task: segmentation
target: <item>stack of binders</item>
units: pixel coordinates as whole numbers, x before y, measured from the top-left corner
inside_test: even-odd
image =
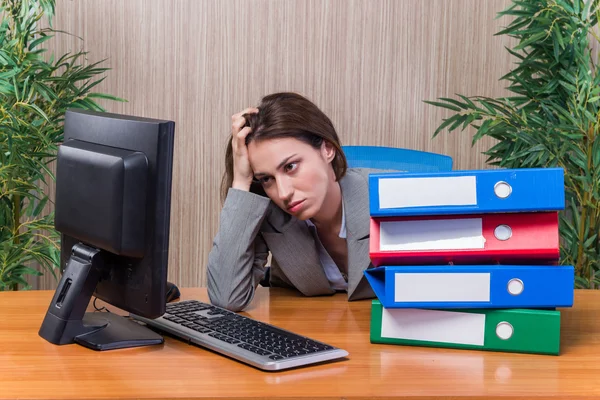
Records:
[[[559,253],[558,211],[564,209],[564,176],[561,168],[459,171],[440,173],[371,173],[369,180],[371,225],[370,230],[370,257],[375,267],[364,273],[378,298],[372,302],[371,343],[380,343],[559,355],[560,343],[560,313],[555,307],[572,307],[574,291],[574,267],[558,265]]]

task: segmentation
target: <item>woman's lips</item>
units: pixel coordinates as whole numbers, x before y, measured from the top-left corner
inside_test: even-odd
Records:
[[[300,201],[294,202],[289,205],[287,209],[288,209],[289,212],[294,213],[298,212],[302,207],[304,202],[304,200],[302,200]]]

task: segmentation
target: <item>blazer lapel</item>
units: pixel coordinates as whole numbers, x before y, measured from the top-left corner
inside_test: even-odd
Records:
[[[330,294],[334,293],[322,268],[313,236],[305,222],[292,217],[282,211],[274,209],[268,221],[275,232],[261,232],[274,258],[291,283],[302,293],[307,296]]]
[[[363,273],[370,265],[369,245],[370,229],[370,218],[368,184],[368,176],[369,170],[348,170],[346,176],[340,180],[340,186],[342,191],[346,221],[348,256],[348,295],[350,299],[364,277]]]

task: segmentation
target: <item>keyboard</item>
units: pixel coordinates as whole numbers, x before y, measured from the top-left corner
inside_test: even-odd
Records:
[[[132,318],[154,328],[263,370],[274,371],[310,365],[321,362],[338,360],[349,355],[347,351],[242,315],[232,312],[220,307],[194,300],[188,300],[167,304],[165,315],[156,319],[149,319],[131,314]]]

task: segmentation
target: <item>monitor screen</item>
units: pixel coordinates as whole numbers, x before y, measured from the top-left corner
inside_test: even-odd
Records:
[[[71,109],[65,113],[64,140],[58,151],[56,176],[55,226],[61,234],[61,264],[62,276],[41,328],[40,335],[54,344],[78,343],[94,349],[110,349],[162,342],[162,337],[130,320],[107,313],[86,313],[91,296],[95,296],[123,310],[149,318],[159,317],[165,312],[167,279],[171,185],[174,133],[174,123],[170,121]]]

